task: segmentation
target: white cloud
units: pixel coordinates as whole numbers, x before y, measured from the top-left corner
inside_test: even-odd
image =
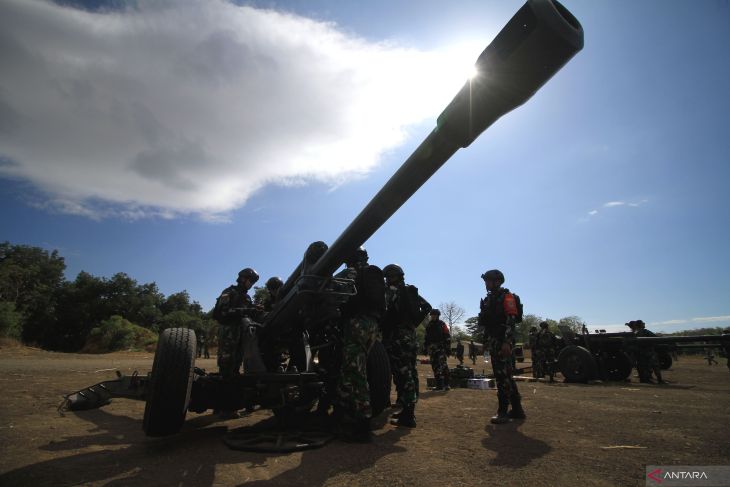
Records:
[[[3,60],[0,95],[0,175],[30,180],[52,196],[44,203],[62,211],[97,217],[115,214],[131,218],[152,215],[169,217],[186,212],[214,219],[225,218],[225,213],[242,205],[251,194],[266,184],[300,184],[314,180],[336,184],[372,169],[384,151],[402,142],[409,125],[437,115],[463,84],[465,70],[476,58],[482,45],[439,52],[423,52],[383,43],[370,43],[342,32],[337,26],[273,11],[237,6],[222,0],[139,1],[136,8],[117,12],[91,13],[36,0],[5,0],[0,3],[0,56]]]
[[[610,201],[603,204],[601,208],[613,208],[626,206],[629,207],[638,207],[648,202],[648,199],[643,199],[636,202],[614,201]],[[598,214],[600,212],[596,209],[593,209],[587,212],[590,218]],[[584,217],[579,220],[582,221],[589,221],[588,217]]]
[[[730,321],[730,315],[723,315],[725,316],[708,317],[704,317],[692,318],[693,323],[694,322],[708,323],[717,322],[723,322]]]
[[[612,207],[622,206],[626,204],[625,202],[621,201],[612,201],[604,204],[603,207],[609,208]]]

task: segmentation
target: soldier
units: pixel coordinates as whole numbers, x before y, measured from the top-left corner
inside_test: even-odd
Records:
[[[490,354],[492,358],[492,366],[497,385],[498,407],[497,414],[489,420],[494,424],[501,424],[506,423],[513,419],[525,419],[526,416],[521,404],[521,397],[513,378],[512,357],[512,346],[515,333],[515,326],[521,319],[521,305],[518,296],[501,286],[505,280],[503,273],[498,270],[494,269],[486,272],[481,276],[485,283],[488,294],[480,303],[479,327],[485,329],[485,340],[488,344]],[[511,403],[511,410],[507,410]]]
[[[536,352],[540,366],[540,373],[538,377],[542,378],[547,371],[550,377],[550,380],[553,381],[553,375],[552,370],[555,357],[555,346],[556,338],[554,334],[549,331],[549,326],[547,322],[544,321],[540,323],[540,330],[537,334],[536,339]]]
[[[470,342],[468,345],[468,353],[469,357],[472,361],[472,364],[475,365],[476,363],[476,358],[477,354],[476,347],[472,339]]]
[[[239,272],[236,285],[226,288],[218,298],[212,316],[219,322],[218,351],[217,361],[221,375],[227,378],[238,375],[243,360],[242,343],[242,318],[250,318],[254,316],[253,304],[248,292],[259,279],[258,273],[250,268],[245,268]]]
[[[372,412],[367,375],[367,357],[370,349],[379,336],[378,323],[383,315],[385,307],[385,290],[383,273],[377,266],[369,265],[367,252],[361,247],[345,261],[347,268],[336,276],[353,279],[358,293],[349,299],[342,309],[343,331],[343,358],[340,375],[337,386],[334,414],[338,434],[344,441],[370,442],[372,438],[370,423]]]
[[[706,353],[705,358],[708,362],[708,366],[710,366],[714,364],[718,364],[713,353],[712,354],[712,349],[709,348],[705,350]]]
[[[279,297],[279,292],[283,285],[284,284],[281,278],[275,276],[268,279],[265,284],[266,292],[259,303],[256,303],[261,306],[265,312],[270,312],[278,301]]]
[[[531,354],[532,370],[532,374],[534,378],[543,377],[544,373],[541,369],[540,361],[538,355],[540,354],[536,348],[537,332],[537,327],[533,326],[529,328],[528,337],[528,346],[530,350]]]
[[[660,385],[667,383],[663,380],[658,358],[654,346],[650,343],[645,344],[639,343],[637,355],[637,370],[639,374],[640,382],[645,383],[655,383],[652,379],[652,371]],[[641,320],[635,320],[633,328],[634,332],[637,337],[655,337],[656,335],[645,327],[645,323]]]
[[[430,320],[426,327],[425,341],[436,383],[435,390],[442,390],[447,391],[450,389],[449,380],[449,371],[447,363],[447,351],[450,347],[450,334],[447,326],[443,321],[439,319],[440,313],[439,309],[432,309],[429,314]]]
[[[210,355],[208,349],[207,337],[206,332],[202,330],[196,331],[197,343],[197,353],[198,358],[210,358]]]
[[[416,427],[415,408],[418,396],[418,376],[416,366],[418,347],[415,329],[431,309],[431,305],[419,295],[416,287],[405,283],[403,269],[395,264],[388,264],[383,270],[387,286],[385,290],[386,304],[386,312],[382,321],[383,341],[390,359],[391,368],[397,392],[397,402],[403,407],[402,411],[393,415],[395,419],[391,423],[397,426]]]
[[[459,365],[463,366],[464,360],[464,347],[460,340],[457,340],[456,350],[456,354],[455,355],[458,361],[459,361]]]

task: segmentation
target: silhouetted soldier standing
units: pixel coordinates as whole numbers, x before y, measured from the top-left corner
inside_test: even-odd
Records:
[[[521,404],[521,398],[513,377],[512,350],[516,324],[521,320],[521,306],[518,295],[511,293],[508,289],[501,287],[505,280],[503,273],[497,269],[487,271],[482,275],[488,294],[480,303],[479,327],[485,329],[485,342],[489,347],[489,352],[492,358],[492,366],[497,386],[498,406],[497,414],[490,419],[493,424],[502,424],[508,422],[512,419],[525,419],[526,416]],[[511,410],[508,409],[511,404]]]

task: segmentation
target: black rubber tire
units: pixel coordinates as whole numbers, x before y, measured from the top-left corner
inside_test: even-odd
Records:
[[[190,398],[191,388],[196,352],[196,336],[192,330],[183,328],[171,328],[165,330],[160,334],[153,364],[144,414],[143,429],[146,435],[155,437],[175,434],[179,432],[184,422]]]
[[[390,405],[391,385],[391,370],[388,355],[383,344],[379,341],[375,341],[369,352],[367,362],[367,373],[372,412],[373,417],[377,416],[385,410]]]
[[[606,379],[610,381],[623,381],[630,377],[633,366],[631,361],[625,353],[621,351],[609,353],[608,357],[604,361],[604,370],[606,375]]]
[[[661,370],[666,370],[670,369],[673,363],[672,356],[667,352],[658,352],[658,359]]]
[[[568,382],[586,382],[596,377],[597,367],[595,359],[589,350],[581,346],[570,345],[562,349],[558,358],[559,370]]]

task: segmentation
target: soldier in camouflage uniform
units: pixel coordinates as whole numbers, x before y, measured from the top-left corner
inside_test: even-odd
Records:
[[[385,304],[385,288],[383,274],[380,268],[368,264],[368,255],[364,248],[360,248],[346,260],[346,269],[336,277],[354,279],[357,292],[342,308],[343,332],[343,356],[341,372],[337,386],[334,414],[338,434],[344,441],[367,442],[372,440],[370,421],[372,414],[369,386],[367,379],[367,358],[370,348],[380,337],[378,324],[384,312]]]
[[[536,378],[544,376],[544,372],[541,371],[541,367],[539,353],[536,347],[537,343],[537,327],[531,326],[528,332],[528,346],[531,352],[532,372],[533,377]]]
[[[221,376],[225,378],[234,377],[240,373],[240,369],[244,359],[243,354],[243,321],[256,315],[251,298],[247,293],[259,278],[255,270],[248,267],[239,272],[236,285],[226,288],[217,299],[213,314],[213,318],[219,323],[218,332],[218,347],[217,362]],[[239,417],[237,411],[215,410],[213,414],[217,414],[223,419],[234,419]]]
[[[219,322],[218,347],[218,354],[217,361],[220,373],[224,377],[232,377],[238,374],[243,361],[242,326],[242,319],[252,317],[253,309],[253,304],[248,292],[259,277],[255,270],[247,268],[239,272],[236,286],[227,287],[217,299],[213,313],[213,317]]]
[[[450,348],[451,339],[448,327],[443,321],[439,319],[441,312],[437,309],[432,309],[429,314],[430,320],[426,327],[426,332],[425,341],[429,356],[430,361],[436,382],[436,386],[435,390],[443,390],[447,391],[450,389],[449,382],[449,369],[447,363],[447,352]]]
[[[397,392],[397,403],[403,408],[400,412],[393,415],[394,419],[391,424],[398,426],[415,427],[415,407],[418,396],[418,376],[416,366],[418,347],[415,329],[424,318],[431,308],[430,304],[419,295],[417,287],[404,283],[404,273],[401,267],[395,264],[389,264],[383,270],[386,281],[385,295],[386,299],[386,311],[381,324],[384,345],[389,356],[391,368]]]
[[[540,329],[535,338],[535,352],[539,366],[538,378],[543,378],[546,373],[550,373],[550,380],[553,380],[552,368],[555,360],[555,348],[556,338],[553,333],[549,331],[549,326],[547,322],[544,321],[540,323]]]
[[[652,379],[652,371],[656,377],[658,384],[666,384],[662,377],[658,356],[653,345],[640,343],[638,349],[636,358],[637,364],[637,370],[639,374],[640,382],[645,383],[655,383]],[[635,320],[633,328],[634,332],[637,337],[655,337],[656,335],[645,327],[645,323],[641,320]]]
[[[498,405],[498,413],[489,420],[494,424],[501,424],[506,423],[513,419],[525,419],[525,414],[521,404],[521,398],[516,383],[513,378],[512,349],[515,333],[515,327],[520,318],[521,311],[518,297],[505,288],[501,287],[505,280],[503,273],[493,268],[482,275],[488,293],[486,298],[481,300],[478,320],[479,328],[485,329],[485,341],[488,345],[492,361],[492,365],[497,387]],[[511,403],[511,410],[507,410]]]
[[[268,279],[265,284],[266,291],[261,298],[260,302],[256,303],[258,305],[267,313],[271,311],[280,298],[279,293],[284,284],[281,278],[275,276]]]

